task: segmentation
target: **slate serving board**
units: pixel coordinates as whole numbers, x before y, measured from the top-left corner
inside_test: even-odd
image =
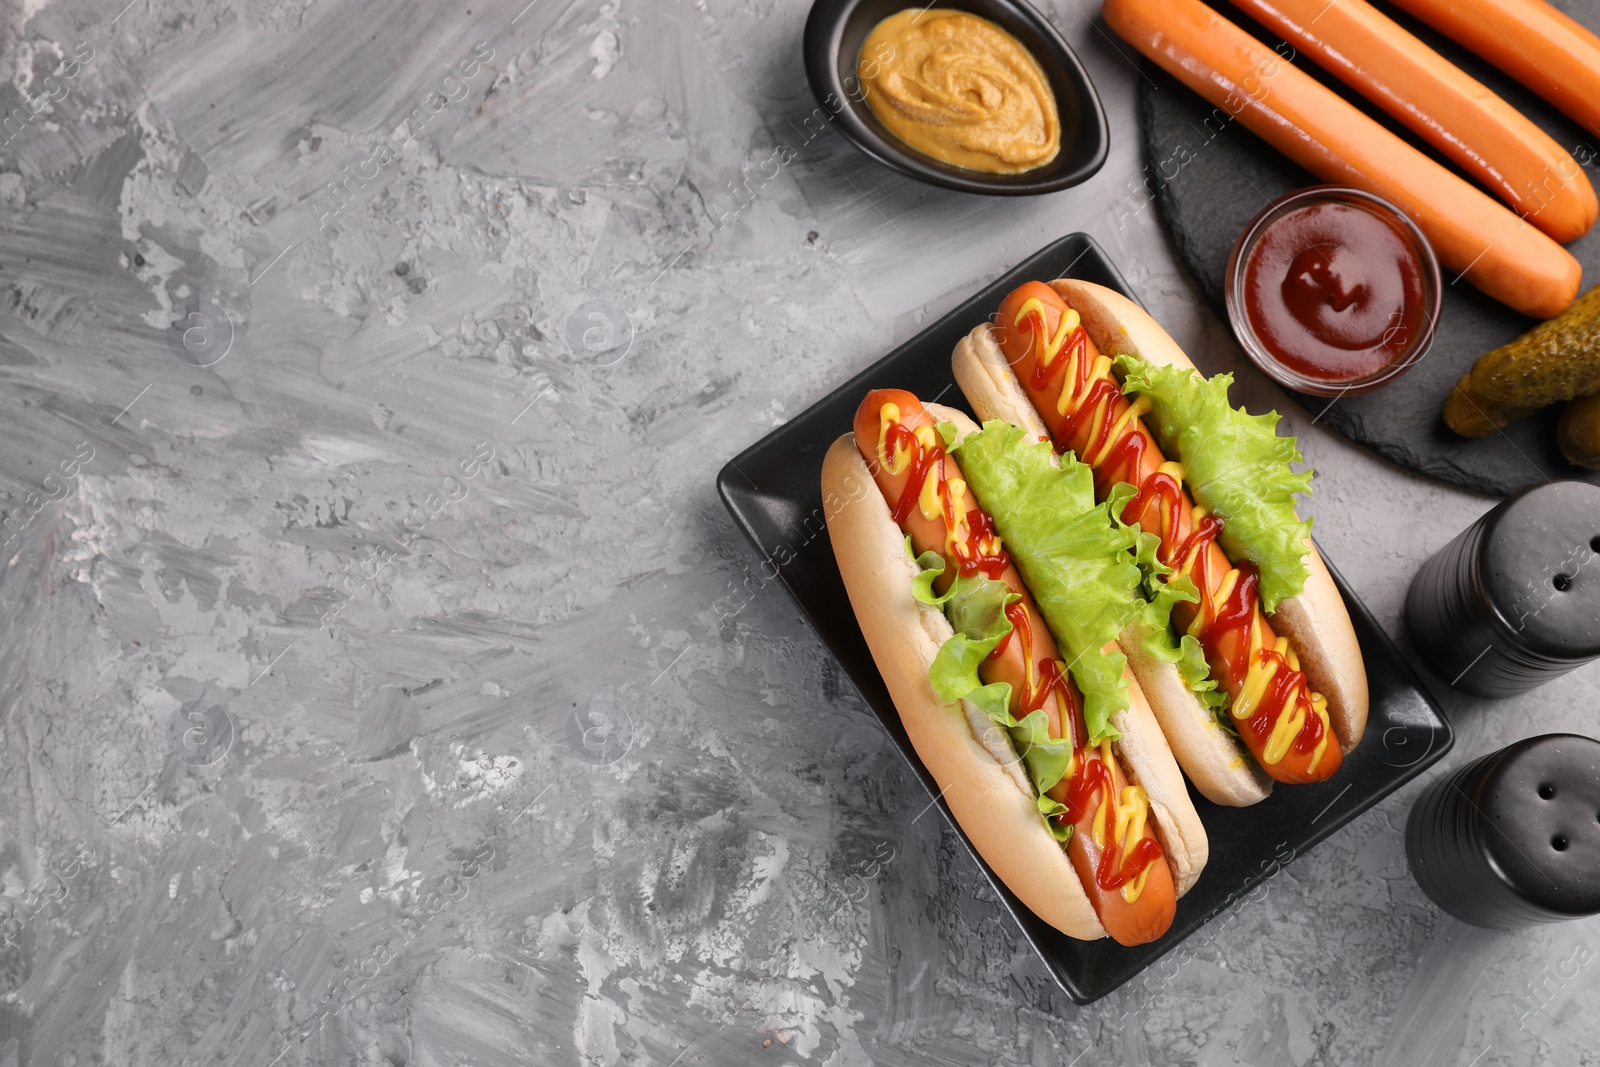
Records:
[[[866,645],[843,585],[827,534],[820,480],[822,459],[833,439],[849,429],[857,405],[870,387],[896,386],[965,410],[967,405],[953,377],[950,355],[958,340],[989,315],[1007,292],[1025,280],[1069,276],[1097,282],[1139,300],[1120,272],[1090,236],[1077,232],[1053,242],[1007,272],[906,343],[875,362],[731,460],[717,475],[718,491],[739,527],[768,562],[872,709],[936,805],[958,835],[1055,980],[1075,1003],[1091,1003],[1136,976],[1281,869],[1440,759],[1454,742],[1452,729],[1391,640],[1329,563],[1355,626],[1369,680],[1370,709],[1365,738],[1332,779],[1313,785],[1277,788],[1269,799],[1248,808],[1219,808],[1190,790],[1210,842],[1210,857],[1199,881],[1179,902],[1173,927],[1155,943],[1134,947],[1072,940],[1042,922],[997,879],[955,822],[936,782],[919,760]],[[1177,964],[1160,981],[1170,981]]]
[[[1527,331],[1535,322],[1487,298],[1448,270],[1441,318],[1431,351],[1406,375],[1379,391],[1335,400],[1296,394],[1298,401],[1320,421],[1400,465],[1470,490],[1501,496],[1548,478],[1580,478],[1600,484],[1600,473],[1568,465],[1554,443],[1559,404],[1512,426],[1501,434],[1474,440],[1457,436],[1443,425],[1439,411],[1452,385],[1480,355]],[[1220,126],[1209,103],[1148,62],[1143,64],[1140,107],[1146,177],[1181,258],[1218,316],[1227,321],[1223,292],[1225,268],[1234,243],[1250,219],[1273,198],[1318,181],[1233,121]],[[1380,3],[1381,9],[1503,97],[1574,153],[1592,182],[1600,187],[1600,141],[1512,80],[1397,9]],[[1415,145],[1421,143],[1301,55],[1295,63]],[[1600,281],[1600,232],[1599,228],[1567,247],[1583,264],[1585,290]],[[1216,0],[1217,10],[1274,47],[1282,42],[1223,0]],[[1588,27],[1600,27],[1600,0],[1555,4]]]

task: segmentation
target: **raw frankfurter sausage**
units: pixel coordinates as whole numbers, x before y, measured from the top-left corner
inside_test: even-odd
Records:
[[[1355,186],[1389,199],[1413,218],[1428,237],[1442,263],[1488,295],[1525,314],[1546,319],[1563,311],[1577,296],[1582,271],[1577,260],[1553,240],[1399,138],[1198,0],[1106,0],[1102,11],[1109,25],[1143,54],[1322,180]]]
[[[1515,108],[1364,0],[1231,0],[1237,6],[1430,143],[1501,200],[1559,242],[1572,242],[1590,230],[1600,209],[1591,183],[1571,154]]]
[[[1395,0],[1396,6],[1422,20],[1524,84],[1595,135],[1600,136],[1600,37],[1543,0]]]

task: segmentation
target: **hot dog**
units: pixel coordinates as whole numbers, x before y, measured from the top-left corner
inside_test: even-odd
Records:
[[[1592,133],[1600,137],[1600,37],[1565,14],[1540,0],[1396,0],[1396,5],[1495,65],[1541,96]]]
[[[1250,804],[1265,794],[1256,769],[1278,782],[1303,783],[1329,778],[1361,737],[1367,716],[1366,678],[1358,644],[1342,600],[1293,511],[1293,496],[1308,485],[1309,475],[1294,475],[1287,464],[1299,455],[1265,423],[1226,407],[1226,380],[1202,409],[1192,364],[1153,319],[1125,298],[1090,282],[1027,283],[1005,297],[993,326],[985,323],[962,340],[952,357],[955,374],[972,406],[984,419],[1005,419],[1092,466],[1098,499],[1116,502],[1122,520],[1159,537],[1158,558],[1173,571],[1163,582],[1189,577],[1196,599],[1173,605],[1170,616],[1178,631],[1196,639],[1217,690],[1226,693],[1226,712],[1208,710],[1205,683],[1179,681],[1173,658],[1134,653],[1160,635],[1125,633],[1122,644],[1180,763],[1202,794],[1219,803]],[[1189,484],[1199,469],[1209,509],[1197,507]],[[1237,741],[1213,720],[1220,713],[1237,733]],[[1178,420],[1204,418],[1187,436]],[[1129,397],[1117,372],[1137,383]]]
[[[1068,936],[1141,944],[1159,937],[1171,925],[1177,897],[1192,885],[1206,859],[1206,836],[1158,725],[1113,648],[1058,645],[1055,631],[1019,573],[1002,530],[1011,521],[1004,509],[992,513],[952,450],[983,436],[962,413],[923,404],[903,389],[869,392],[857,412],[854,431],[835,442],[824,461],[823,485],[829,534],[857,619],[916,750],[978,852],[1027,906]],[[1086,472],[1080,471],[1083,511],[1063,529],[1096,531],[1110,545],[1127,534],[1094,504]],[[1131,581],[1123,549],[1105,550],[1091,542],[1077,566]],[[1104,719],[1105,701],[1126,686],[1125,706]],[[1064,636],[1077,641],[1089,632],[1070,622]],[[1100,597],[1126,597],[1129,590],[1098,589]],[[1098,705],[1079,686],[1080,673],[1094,689]],[[1018,443],[989,438],[997,449]]]
[[[1423,138],[1516,211],[1560,243],[1576,240],[1594,225],[1598,206],[1594,189],[1573,156],[1512,106],[1364,0],[1231,0],[1238,7]]]
[[[1301,166],[1323,180],[1362,188],[1394,202],[1418,224],[1433,246],[1441,263],[1492,297],[1529,316],[1548,318],[1564,310],[1576,298],[1581,278],[1581,265],[1565,249],[1450,171],[1412,147],[1198,0],[1106,0],[1102,10],[1109,25],[1141,52]]]

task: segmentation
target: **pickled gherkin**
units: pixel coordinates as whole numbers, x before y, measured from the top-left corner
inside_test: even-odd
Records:
[[[1557,441],[1563,455],[1570,463],[1590,469],[1600,469],[1600,394],[1573,400],[1563,411],[1557,426]]]
[[[1444,404],[1444,422],[1458,434],[1471,437],[1486,436],[1549,405],[1600,393],[1600,285],[1581,296],[1567,311],[1539,325],[1518,338],[1480,357],[1469,372],[1457,382]]]

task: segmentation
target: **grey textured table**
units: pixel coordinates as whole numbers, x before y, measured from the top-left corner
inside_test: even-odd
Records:
[[[26,2],[5,7],[0,185],[0,465],[6,546],[0,571],[0,1064],[1309,1064],[1595,1063],[1600,924],[1490,934],[1442,919],[1406,873],[1400,831],[1417,784],[1370,812],[1221,918],[1170,965],[1086,1010],[1068,1004],[1020,942],[878,728],[722,512],[711,479],[727,458],[1017,258],[1070,229],[1093,232],[1202,366],[1240,369],[1238,353],[1179,272],[1139,178],[1132,65],[1072,0],[1045,3],[1103,88],[1115,136],[1111,162],[1081,189],[1020,203],[933,192],[869,164],[812,112],[797,58],[804,5],[680,0],[433,5]],[[1491,503],[1418,480],[1327,434],[1252,374],[1242,399],[1281,410],[1316,468],[1317,536],[1393,633],[1413,568]],[[1598,674],[1584,670],[1526,699],[1493,705],[1446,698],[1460,738],[1445,768],[1519,736],[1556,728],[1594,732]]]

